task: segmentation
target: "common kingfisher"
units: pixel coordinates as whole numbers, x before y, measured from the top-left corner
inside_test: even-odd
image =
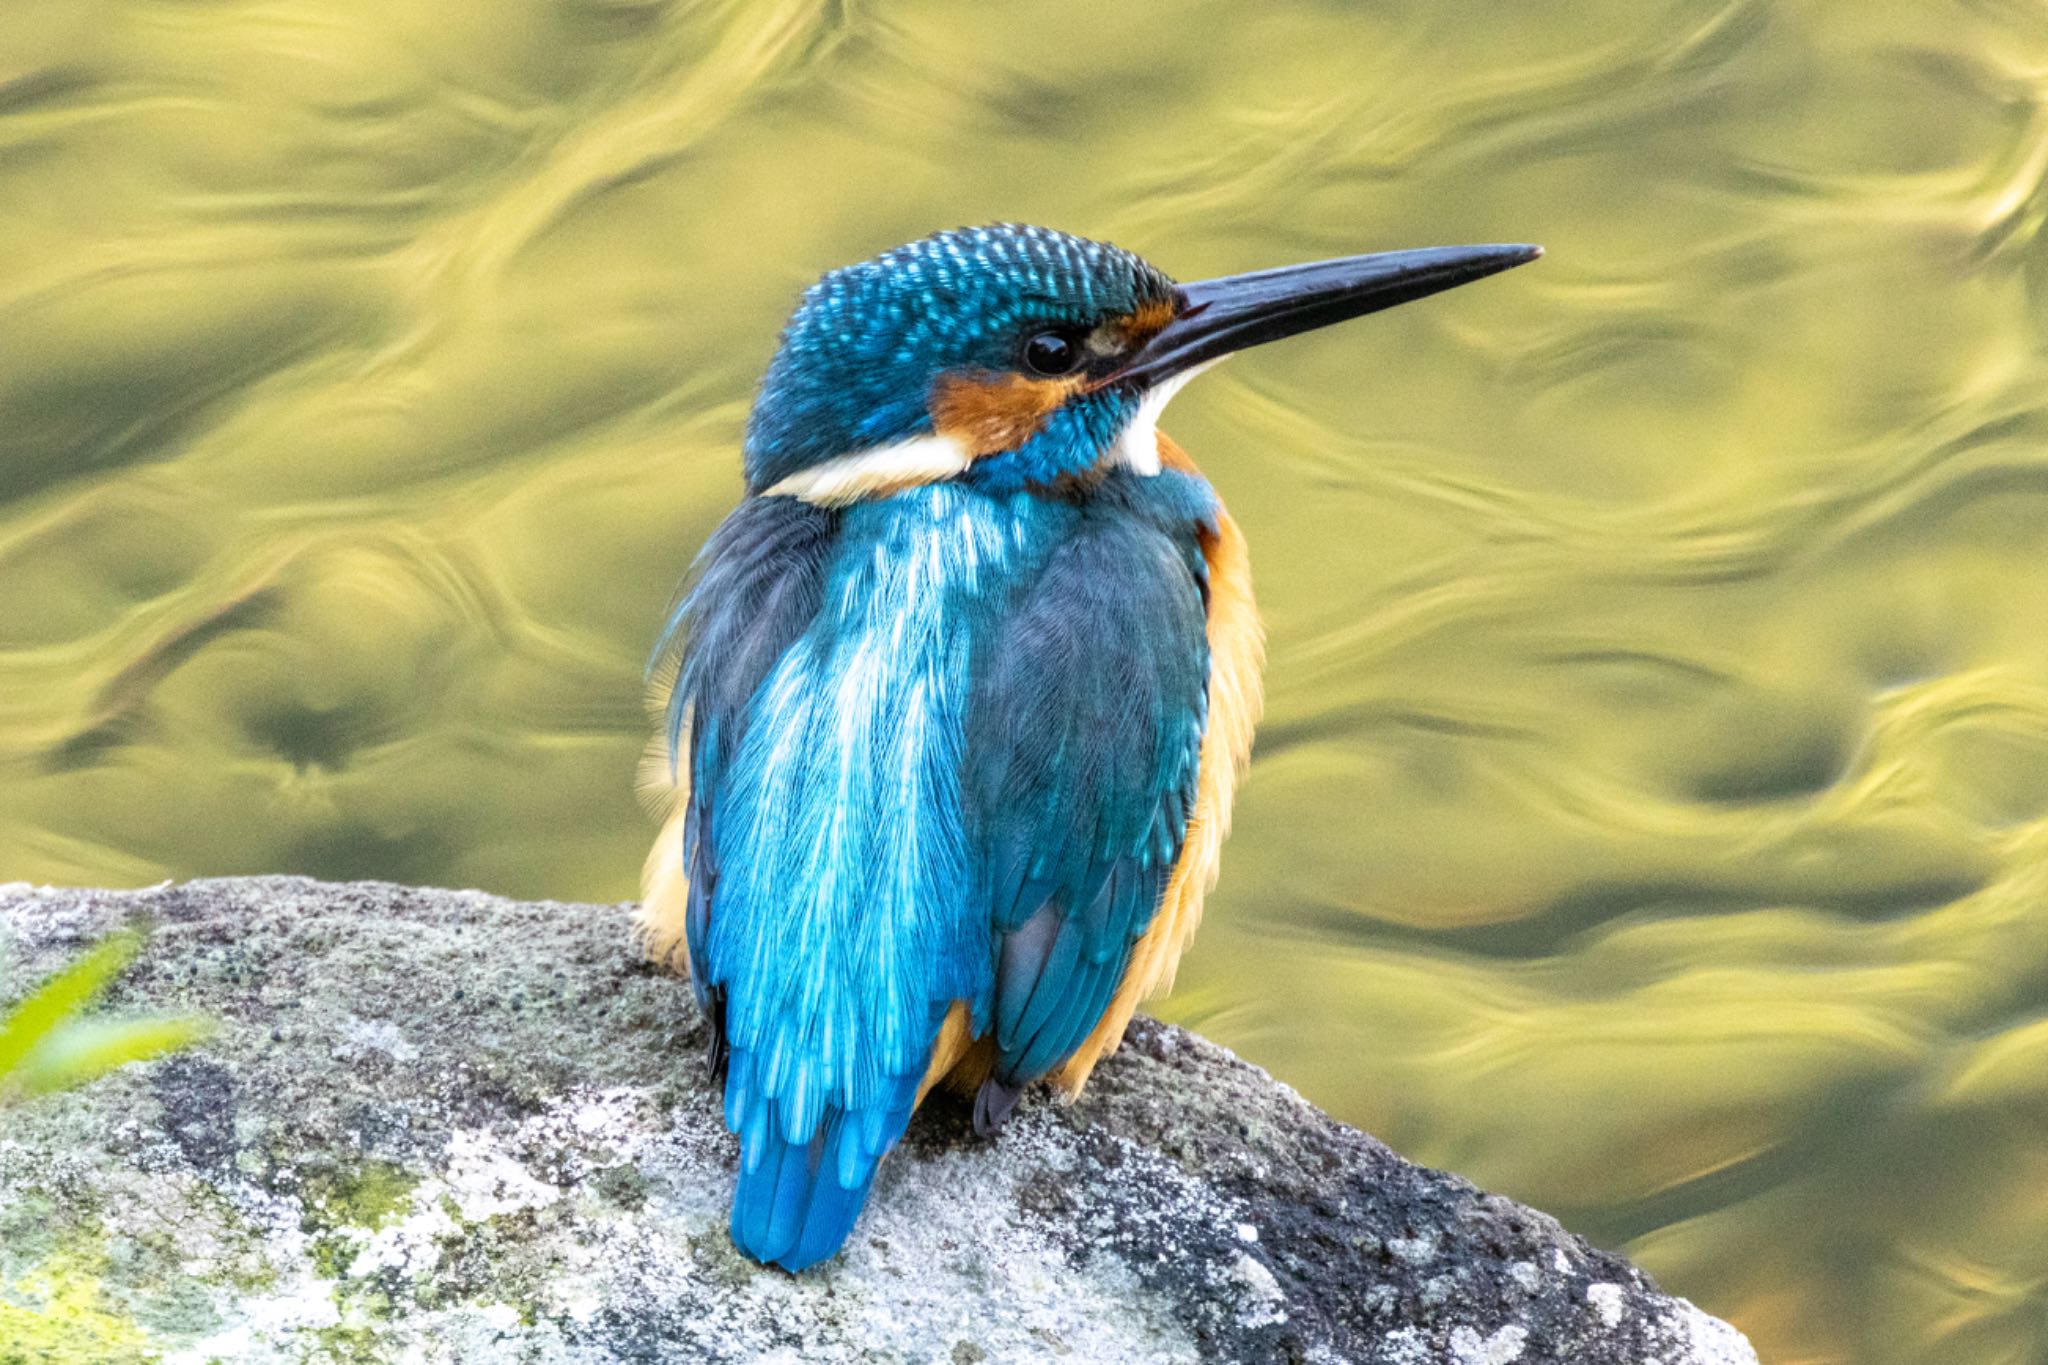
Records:
[[[641,926],[650,956],[688,974],[711,1033],[711,1061],[741,1153],[730,1234],[746,1255],[796,1272],[838,1252],[919,1101],[939,1081],[973,1096],[973,1129],[988,1136],[1042,1078],[1071,1098],[1122,1037],[1138,1003],[1168,986],[1211,884],[1260,705],[1263,643],[1242,535],[1193,461],[1156,426],[1163,406],[1189,378],[1233,352],[1433,294],[1535,259],[1533,245],[1464,246],[1354,256],[1180,285],[1128,250],[1040,227],[1003,224],[943,232],[827,274],[802,297],[763,380],[743,438],[745,495],[699,553],[654,659],[659,716],[651,780],[674,803],[645,870]]]

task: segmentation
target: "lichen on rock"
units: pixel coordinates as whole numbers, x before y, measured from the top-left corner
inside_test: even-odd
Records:
[[[147,915],[157,933],[110,999],[112,1008],[203,1011],[221,1025],[204,1047],[0,1114],[0,1361],[790,1361],[1379,1362],[1384,1365],[1753,1363],[1741,1337],[1539,1214],[1407,1162],[1207,1042],[1144,1020],[1075,1108],[1031,1103],[993,1144],[973,1141],[962,1115],[943,1106],[919,1116],[843,1257],[799,1278],[751,1264],[724,1233],[734,1154],[700,1064],[702,1027],[683,988],[630,955],[626,907],[511,902],[476,893],[268,878],[191,883],[137,892],[0,889],[0,937],[24,984],[116,925]]]

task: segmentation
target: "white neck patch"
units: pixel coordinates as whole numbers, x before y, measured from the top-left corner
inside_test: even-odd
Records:
[[[965,472],[973,461],[968,449],[952,437],[933,433],[834,458],[798,471],[765,490],[763,496],[791,496],[815,505],[842,506],[869,496],[948,479]]]
[[[1140,402],[1138,411],[1111,449],[1107,463],[1112,467],[1120,465],[1141,476],[1157,476],[1162,470],[1158,447],[1158,422],[1166,406],[1185,384],[1226,357],[1217,357],[1161,381],[1146,392]]]

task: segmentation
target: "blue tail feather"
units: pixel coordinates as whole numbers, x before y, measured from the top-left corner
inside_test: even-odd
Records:
[[[731,1233],[736,1246],[751,1258],[797,1272],[835,1254],[847,1240],[863,1208],[882,1156],[902,1137],[914,1106],[918,1076],[898,1077],[889,1096],[874,1109],[850,1112],[828,1105],[801,1142],[785,1120],[779,1104],[749,1105],[741,1137],[744,1150],[761,1152],[757,1162],[744,1162],[732,1204]]]
[[[813,1193],[807,1216],[793,1254],[781,1262],[790,1270],[799,1270],[835,1255],[848,1239],[867,1198],[877,1165],[869,1162],[866,1175],[852,1187],[845,1187],[828,1178],[819,1182]]]

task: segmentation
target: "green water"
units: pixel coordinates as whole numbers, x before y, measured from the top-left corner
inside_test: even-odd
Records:
[[[1549,260],[1443,298],[1239,359],[1191,388],[1166,423],[1218,482],[1250,535],[1273,643],[1268,718],[1208,926],[1164,1007],[1412,1155],[1541,1205],[1746,1329],[1774,1362],[2025,1362],[2048,1356],[2048,263],[2048,12],[2036,4],[1634,0],[961,6],[600,0],[27,0],[0,8],[0,877],[83,883],[290,869],[589,899],[628,898],[651,830],[633,799],[642,663],[677,575],[737,492],[735,434],[786,307],[816,272],[937,227],[1009,216],[1115,238],[1186,278],[1351,251],[1457,241],[1540,240]]]

